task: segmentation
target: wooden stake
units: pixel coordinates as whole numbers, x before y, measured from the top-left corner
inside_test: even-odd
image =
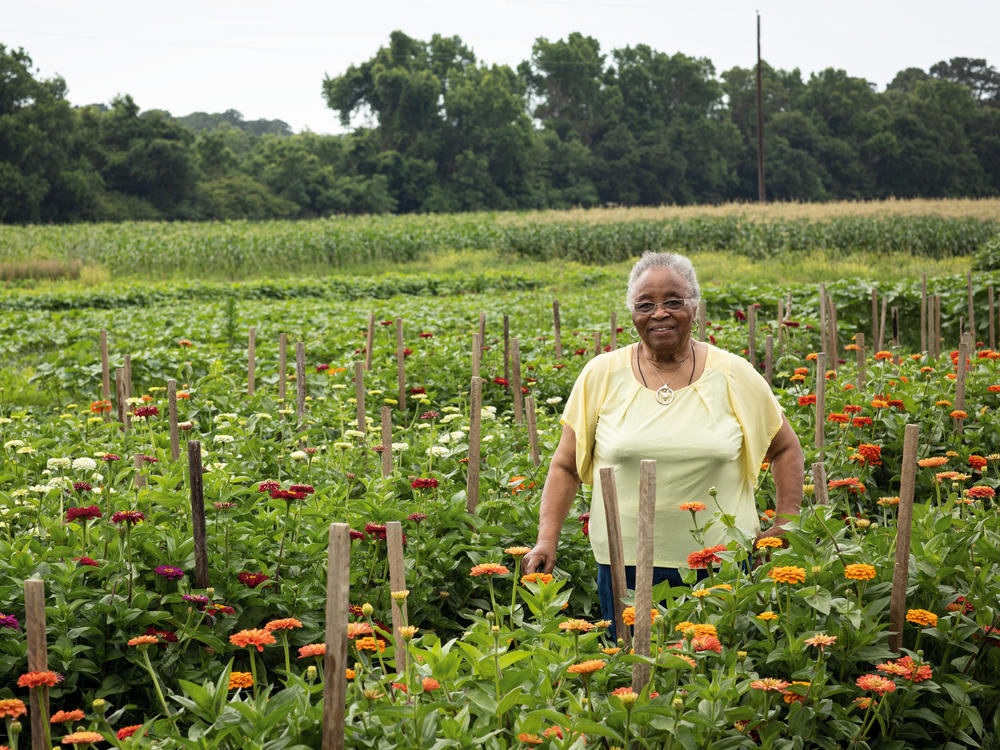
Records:
[[[484,353],[485,352],[486,346],[486,312],[480,312],[479,317],[479,329],[478,327],[480,345]]]
[[[477,377],[480,375],[481,363],[481,356],[482,352],[478,333],[472,333],[472,339],[471,356],[472,358],[471,369],[473,377]]]
[[[400,521],[387,521],[386,526],[386,536],[390,585],[390,592],[401,592],[406,590],[402,527]],[[397,647],[395,651],[396,667],[397,672],[406,672],[406,652],[402,645],[401,628],[408,623],[407,616],[407,607],[405,599],[401,604],[391,597],[391,612],[393,631]]]
[[[555,356],[558,360],[562,358],[561,327],[560,316],[559,301],[554,299],[553,304],[554,332],[554,346]]]
[[[176,380],[168,378],[167,383],[168,413],[169,429],[171,456],[171,461],[177,461],[179,457],[179,437],[177,413],[177,401]]]
[[[633,639],[633,646],[636,655],[650,657],[651,642],[652,583],[654,560],[654,532],[656,481],[656,461],[644,458],[640,463],[638,525],[637,534],[636,584],[635,593],[635,621]],[[640,693],[650,679],[650,666],[645,663],[634,663],[632,674],[632,687],[635,692]]]
[[[514,415],[515,423],[520,424],[524,423],[523,397],[522,388],[521,366],[519,346],[519,339],[513,337],[512,342],[512,379],[511,383],[514,409]]]
[[[593,355],[594,357],[598,356],[601,352],[601,335],[600,331],[594,332],[594,350]]]
[[[610,335],[609,342],[612,352],[618,348],[617,341],[617,317],[615,312],[612,312],[610,322]]]
[[[900,335],[899,316],[899,311],[897,306],[893,306],[891,309],[891,323],[893,342],[893,347],[898,351],[900,344],[899,333]]]
[[[828,325],[830,341],[828,351],[830,355],[829,367],[833,370],[837,370],[837,362],[840,350],[838,324],[836,305],[832,296],[828,294],[827,296],[829,311]]]
[[[346,695],[347,643],[347,615],[349,608],[350,564],[350,526],[345,523],[336,523],[329,526],[325,622],[324,692],[323,699],[322,750],[344,750],[344,740]]]
[[[829,501],[828,486],[824,463],[821,461],[811,464],[811,475],[813,480],[815,501],[817,505],[829,506]]]
[[[614,469],[609,467],[600,468],[601,487],[604,505],[609,547],[610,566],[613,596],[613,615],[616,637],[624,640],[624,648],[626,652],[631,646],[631,635],[623,620],[624,605],[623,600],[627,592],[619,512]]]
[[[815,446],[819,460],[823,462],[825,455],[825,410],[826,352],[820,352],[817,359],[816,372]]]
[[[195,586],[202,589],[209,587],[205,510],[204,505],[202,463],[200,441],[191,440],[187,442],[190,493],[195,564]]]
[[[137,470],[134,476],[134,486],[136,490],[142,489],[146,487],[146,478],[140,471],[143,467],[144,458],[138,454],[133,457],[133,464],[135,469]]]
[[[935,322],[933,347],[934,353],[934,358],[937,359],[940,355],[940,347],[942,338],[941,333],[941,299],[940,295],[935,295]]]
[[[774,342],[772,334],[768,333],[765,338],[765,378],[769,386],[772,385],[773,375],[773,346]]]
[[[126,399],[132,398],[133,394],[133,387],[131,363],[131,355],[124,355],[123,364],[125,391]]]
[[[25,619],[28,671],[48,671],[47,652],[47,626],[46,622],[44,581],[37,579],[24,580]],[[29,701],[31,725],[32,747],[43,748],[45,744],[45,729],[40,694],[45,704],[45,715],[50,717],[48,694],[48,689],[43,687],[40,691],[31,689]]]
[[[967,272],[967,296],[968,318],[968,330],[973,333],[973,339],[975,339],[975,325],[974,300],[972,278],[971,270]]]
[[[102,398],[108,401],[111,397],[110,375],[107,331],[103,329],[100,332],[100,351],[102,371]]]
[[[879,332],[878,345],[877,350],[884,350],[885,344],[885,334],[887,310],[887,299],[883,297],[881,305]]]
[[[971,355],[971,348],[969,343],[971,339],[971,332],[963,336],[958,348],[958,356],[955,399],[954,410],[966,410],[965,395],[967,375],[967,361]],[[953,431],[958,434],[962,434],[965,420],[953,417]]]
[[[278,372],[279,400],[284,401],[286,397],[287,379],[287,334],[282,332],[279,336],[279,357]]]
[[[777,305],[777,321],[779,327],[784,320],[784,301],[779,298]]]
[[[752,304],[748,306],[746,315],[747,319],[748,345],[748,358],[752,366],[757,369],[756,342],[756,307]]]
[[[919,426],[914,424],[906,424],[904,431],[904,437],[900,491],[900,500],[897,512],[895,556],[890,607],[890,632],[888,642],[889,649],[899,654],[901,646],[906,606],[906,592],[908,585],[908,568],[910,552],[910,539],[915,481]]]
[[[878,312],[878,293],[876,289],[872,289],[871,294],[872,322],[872,336],[871,340],[873,345],[877,351],[879,348],[879,335]]]
[[[533,396],[528,395],[525,400],[525,407],[529,441],[529,446],[530,456],[534,466],[540,466],[540,460],[536,416],[535,402]]]
[[[405,355],[403,337],[403,321],[401,317],[396,317],[396,352],[398,384],[398,401],[397,408],[401,411],[406,411],[407,407],[406,392],[405,363]]]
[[[928,352],[928,335],[927,324],[928,320],[927,299],[927,274],[922,275],[921,297],[920,320],[920,346],[922,352]]]
[[[253,396],[255,391],[255,337],[256,331],[255,327],[250,327],[248,334],[248,381],[247,392],[249,396]]]
[[[855,335],[855,343],[858,347],[856,354],[857,358],[856,363],[856,390],[858,394],[863,393],[866,382],[866,362],[865,339],[864,334],[860,332]]]
[[[364,365],[360,361],[355,363],[354,367],[355,375],[355,389],[357,430],[367,435],[366,402],[365,404],[366,392],[364,378]],[[365,438],[361,437],[363,443]]]
[[[703,342],[708,341],[709,334],[707,328],[707,304],[704,298],[700,298],[698,308],[698,323],[700,336],[700,340]]]
[[[392,437],[391,410],[389,406],[381,406],[381,425],[382,449],[381,454],[382,476],[387,477],[393,472]]]
[[[504,354],[504,377],[509,383],[510,377],[510,339],[509,316],[505,314],[503,317]]]
[[[304,343],[300,341],[296,343],[296,375],[297,397],[297,412],[298,426],[300,430],[304,429],[306,398],[306,379]]]
[[[127,400],[128,400],[124,368],[116,368],[116,401],[118,420],[121,425],[121,431],[126,432],[131,428],[131,417],[129,413]]]
[[[365,344],[365,370],[370,372],[372,365],[373,352],[374,344],[374,324],[375,315],[370,313],[368,317],[368,321]]]
[[[828,328],[827,307],[825,285],[821,283],[819,286],[818,298],[819,312],[819,320],[820,352],[827,352],[829,343]]]
[[[479,501],[479,485],[481,454],[482,378],[474,375],[471,379],[470,394],[469,460],[467,465],[466,506],[469,513],[474,515]]]

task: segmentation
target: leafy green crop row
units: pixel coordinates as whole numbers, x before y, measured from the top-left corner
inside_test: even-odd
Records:
[[[1000,230],[1000,221],[932,216],[837,217],[826,220],[787,220],[755,221],[737,215],[592,224],[531,222],[503,224],[495,214],[341,218],[304,221],[197,223],[137,223],[60,226],[0,227],[0,263],[56,258],[105,267],[114,277],[167,276],[242,278],[312,272],[321,269],[413,261],[440,250],[485,250],[537,259],[561,259],[593,264],[621,261],[653,248],[682,251],[725,250],[761,259],[781,253],[816,250],[907,252],[935,258],[972,254]]]

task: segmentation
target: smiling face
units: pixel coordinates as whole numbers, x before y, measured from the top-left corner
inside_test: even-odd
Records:
[[[683,354],[689,344],[693,316],[690,303],[686,304],[677,312],[665,310],[661,304],[648,314],[632,311],[632,319],[639,336],[646,346],[655,354],[668,357],[674,354]],[[682,276],[673,270],[655,266],[643,274],[636,283],[634,306],[646,302],[662,303],[667,300],[688,298],[689,294],[688,285]]]

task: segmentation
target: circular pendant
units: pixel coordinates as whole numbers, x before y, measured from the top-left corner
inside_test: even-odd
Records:
[[[664,406],[667,406],[671,404],[674,398],[674,392],[668,385],[662,385],[655,393],[655,397],[658,403]]]

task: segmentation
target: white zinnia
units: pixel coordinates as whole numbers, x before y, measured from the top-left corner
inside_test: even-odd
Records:
[[[215,443],[221,443],[225,444],[230,443],[234,441],[234,437],[229,435],[223,434],[218,434],[214,436],[213,441]]]
[[[47,459],[47,468],[52,469],[65,469],[70,468],[71,464],[70,458],[66,457],[56,457]]]
[[[73,470],[88,471],[92,472],[96,469],[97,465],[95,460],[89,457],[78,457],[72,461],[72,466]]]

